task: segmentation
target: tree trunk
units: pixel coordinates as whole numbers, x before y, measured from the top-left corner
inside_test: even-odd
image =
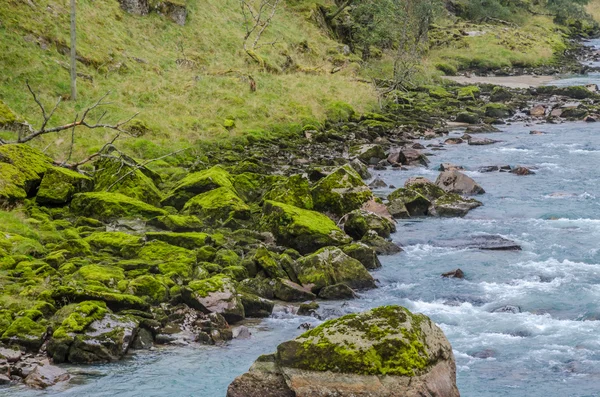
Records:
[[[76,70],[76,5],[75,0],[70,0],[71,8],[70,28],[71,38],[70,67],[71,89],[71,100],[75,101],[77,100],[76,77],[77,79]]]

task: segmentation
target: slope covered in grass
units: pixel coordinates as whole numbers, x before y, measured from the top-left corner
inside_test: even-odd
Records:
[[[329,73],[335,65],[346,63],[352,58],[342,54],[343,46],[328,37],[315,23],[312,14],[316,8],[312,2],[283,2],[263,40],[264,44],[275,41],[276,45],[260,48],[261,53],[269,63],[279,69],[279,73],[265,73],[247,57],[242,48],[244,28],[238,0],[187,0],[188,16],[183,27],[156,13],[141,17],[128,14],[121,10],[117,0],[78,0],[78,47],[79,97],[77,102],[64,101],[56,115],[55,124],[70,122],[76,113],[108,91],[114,105],[109,108],[108,119],[119,120],[137,112],[152,131],[132,145],[142,153],[155,143],[186,144],[197,140],[248,133],[263,134],[264,130],[280,125],[313,123],[324,118],[328,104],[342,100],[363,111],[374,102],[374,93],[370,85],[356,81],[351,64],[338,73]],[[24,86],[27,80],[43,100],[50,108],[58,96],[68,96],[70,90],[68,68],[69,19],[68,0],[6,0],[0,7],[0,83],[2,87],[0,99],[32,123],[39,122],[39,112]],[[98,131],[85,131],[77,148],[80,152],[94,150],[110,136]],[[50,151],[57,154],[64,153],[69,140],[69,132],[47,138],[40,145],[52,144]],[[249,74],[256,80],[258,88],[253,94],[249,87]]]

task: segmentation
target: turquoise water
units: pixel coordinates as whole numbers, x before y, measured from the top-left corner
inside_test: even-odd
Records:
[[[327,315],[335,316],[386,304],[399,304],[429,316],[439,324],[453,345],[458,367],[458,385],[462,395],[467,397],[506,396],[566,396],[579,397],[600,395],[600,187],[600,123],[581,123],[550,125],[507,125],[498,133],[483,135],[503,141],[491,146],[448,146],[445,150],[431,152],[429,169],[378,171],[378,176],[399,188],[410,176],[422,175],[435,180],[439,163],[450,162],[464,166],[467,173],[482,185],[487,193],[478,198],[485,204],[462,219],[423,219],[400,222],[393,239],[406,248],[404,253],[382,258],[383,268],[373,274],[380,282],[380,288],[360,294],[360,299],[345,303],[332,301],[322,306]],[[0,389],[0,396],[31,396],[50,395],[73,396],[225,396],[228,383],[245,371],[260,354],[272,352],[279,343],[302,333],[297,327],[304,322],[319,323],[316,319],[294,316],[281,306],[271,319],[248,324],[253,334],[251,339],[234,341],[224,346],[212,347],[194,345],[137,353],[118,363],[76,368],[80,373],[67,387],[41,392],[22,388]],[[520,243],[522,251],[498,252],[442,247],[444,240],[463,239],[482,234],[499,235]],[[478,173],[478,167],[499,164],[534,166],[536,175],[518,176],[506,173]],[[466,280],[442,279],[440,274],[459,267],[466,273]],[[493,312],[507,305],[520,307],[520,313]],[[531,129],[546,131],[546,135],[529,135]],[[380,189],[376,194],[385,195],[390,189]],[[597,77],[587,76],[585,83]]]

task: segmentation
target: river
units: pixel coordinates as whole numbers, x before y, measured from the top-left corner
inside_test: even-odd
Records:
[[[383,268],[373,274],[380,282],[380,288],[360,294],[360,298],[350,302],[329,302],[322,305],[323,310],[333,316],[387,304],[399,304],[430,316],[443,330],[453,346],[458,368],[457,378],[459,390],[465,397],[508,396],[568,396],[573,397],[596,396],[600,393],[600,188],[600,124],[578,122],[529,126],[518,124],[501,126],[501,132],[482,135],[502,142],[489,146],[450,145],[439,151],[430,151],[431,167],[402,171],[390,170],[375,173],[388,183],[400,187],[408,177],[420,175],[436,180],[439,164],[449,162],[465,166],[467,173],[485,188],[486,194],[478,197],[485,205],[459,219],[431,218],[401,221],[392,239],[404,247],[404,252],[394,256],[382,257]],[[225,395],[228,384],[245,371],[260,354],[272,352],[278,344],[301,333],[300,324],[308,321],[315,325],[320,322],[314,318],[294,316],[280,307],[271,318],[247,324],[253,333],[250,339],[233,341],[223,346],[190,346],[158,349],[134,354],[119,363],[72,368],[81,372],[68,386],[41,392],[23,388],[0,389],[0,396],[181,396],[220,397]],[[487,251],[448,247],[444,240],[468,238],[475,235],[500,235],[521,244],[522,251]],[[502,172],[480,173],[478,167],[497,164],[524,165],[535,168],[536,175],[520,176]],[[600,82],[600,74],[554,82],[560,84]],[[443,279],[440,274],[459,267],[466,273],[465,280]],[[545,135],[529,135],[531,129],[543,130]],[[376,194],[383,196],[392,189],[379,189]],[[506,306],[518,308],[511,311],[495,311]],[[450,136],[460,136],[460,130]]]

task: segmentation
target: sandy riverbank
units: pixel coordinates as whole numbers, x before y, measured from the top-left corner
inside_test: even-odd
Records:
[[[446,76],[445,78],[461,84],[490,84],[504,86],[511,88],[522,88],[537,87],[548,83],[558,78],[555,76],[542,76],[522,75],[520,76],[507,76],[497,77],[475,76],[471,77],[461,76]]]

